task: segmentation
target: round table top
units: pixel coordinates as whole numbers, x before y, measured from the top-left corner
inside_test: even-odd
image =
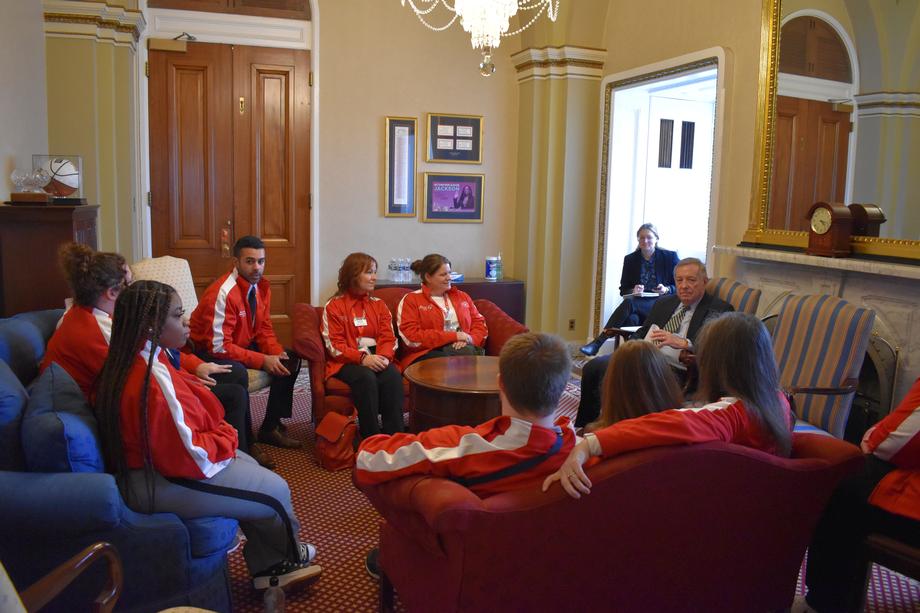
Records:
[[[499,390],[497,382],[499,358],[492,356],[453,356],[427,359],[413,363],[405,370],[404,375],[411,383],[429,388],[453,392],[477,394],[497,394]]]

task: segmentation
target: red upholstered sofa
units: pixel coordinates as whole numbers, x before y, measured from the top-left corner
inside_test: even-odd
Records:
[[[307,362],[309,369],[314,423],[318,423],[328,411],[333,411],[349,416],[354,406],[348,386],[334,378],[324,382],[324,375],[326,355],[321,330],[323,307],[317,307],[304,303],[294,304],[293,324],[293,347]],[[487,355],[498,355],[505,342],[512,336],[529,330],[505,313],[489,300],[473,300],[477,308],[484,316],[489,332],[485,347]],[[382,288],[374,294],[385,302],[395,317],[396,309],[403,295],[411,291],[403,288]],[[404,380],[407,402],[409,394],[408,382]]]
[[[381,608],[385,610],[394,585],[408,611],[548,611],[605,610],[621,612],[722,611],[764,611],[789,608],[795,593],[797,575],[814,526],[838,480],[858,469],[862,457],[856,446],[827,436],[795,435],[793,459],[782,459],[751,449],[723,443],[648,449],[609,459],[589,469],[593,493],[579,500],[570,499],[556,483],[546,495],[536,486],[482,500],[453,481],[430,477],[408,477],[378,486],[361,488],[384,518],[380,526]]]

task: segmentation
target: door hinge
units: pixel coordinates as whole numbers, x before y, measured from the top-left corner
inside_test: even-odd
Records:
[[[308,83],[311,88],[313,85],[313,73],[311,70],[309,73]]]
[[[146,77],[149,77],[149,62],[147,61],[145,61],[144,72]]]
[[[147,205],[150,209],[152,206],[152,193],[148,190],[146,199],[147,203]]]
[[[312,210],[312,193],[309,193],[308,196],[308,210]]]

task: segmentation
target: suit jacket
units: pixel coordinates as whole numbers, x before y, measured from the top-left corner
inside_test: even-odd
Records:
[[[656,248],[653,258],[655,273],[659,283],[668,287],[670,296],[675,293],[674,276],[674,269],[679,260],[675,251]],[[632,293],[633,287],[639,283],[643,259],[641,251],[637,249],[624,257],[619,294],[623,295]],[[653,288],[647,288],[649,291]]]
[[[692,343],[696,343],[696,337],[705,322],[709,319],[717,316],[725,312],[734,311],[733,307],[720,299],[709,294],[705,293],[693,313],[688,330],[687,337]],[[645,337],[651,325],[655,324],[663,328],[680,304],[680,298],[675,295],[668,295],[657,300],[641,328],[630,337],[634,339],[640,339]]]

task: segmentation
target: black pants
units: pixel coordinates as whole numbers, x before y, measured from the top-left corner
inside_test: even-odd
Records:
[[[591,359],[582,369],[582,374],[580,400],[574,427],[583,427],[599,418],[601,403],[601,389],[608,365],[613,354],[609,354]]]
[[[210,389],[220,401],[224,408],[226,421],[238,432],[238,449],[249,454],[251,433],[251,416],[249,402],[249,396],[247,388],[237,383],[219,383]]]
[[[893,469],[893,465],[869,455],[861,472],[841,482],[833,494],[816,528],[809,548],[806,571],[807,599],[809,605],[821,613],[857,611],[860,604],[867,568],[862,544],[869,533],[879,533],[897,539],[915,547],[920,547],[920,522],[907,517],[890,513],[869,503],[868,499],[875,487],[884,476]]]
[[[301,360],[291,349],[285,349],[290,358],[281,362],[291,374],[284,376],[272,376],[266,414],[260,430],[266,432],[274,430],[279,425],[282,418],[288,418],[292,416],[293,388],[300,370]],[[230,364],[233,368],[232,372],[213,376],[219,382],[232,381],[241,382],[248,389],[248,376],[245,365],[234,360],[220,359],[207,356],[199,356],[209,361],[220,364]],[[251,429],[251,417],[249,417],[247,426]]]
[[[353,364],[346,364],[334,376],[349,386],[357,408],[360,436],[364,438],[381,433],[381,429],[378,423],[378,416],[382,416],[382,432],[386,434],[392,434],[403,431],[403,401],[404,397],[402,375],[392,363],[378,373],[364,366]]]
[[[451,342],[441,347],[432,350],[415,359],[412,363],[434,358],[460,356],[481,356],[485,354],[484,349],[475,345],[467,344],[459,349],[454,349]]]
[[[619,328],[625,326],[641,326],[650,313],[652,307],[658,298],[656,297],[636,297],[625,297],[621,303],[610,316],[605,324],[605,328]]]

